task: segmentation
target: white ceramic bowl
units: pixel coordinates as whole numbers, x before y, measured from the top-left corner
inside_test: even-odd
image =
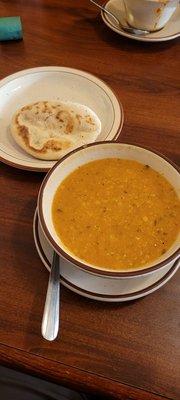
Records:
[[[175,189],[179,197],[180,195],[180,182],[179,173],[177,167],[163,157],[156,153],[147,149],[133,145],[109,142],[100,142],[85,146],[73,151],[58,162],[50,171],[46,176],[40,188],[38,199],[38,211],[39,221],[42,229],[51,246],[58,253],[73,266],[82,270],[87,278],[87,276],[95,275],[103,279],[113,279],[114,283],[114,288],[122,290],[122,293],[130,293],[136,290],[143,289],[154,283],[165,275],[170,269],[174,263],[179,258],[180,252],[179,246],[180,234],[168,251],[144,269],[137,270],[130,272],[119,272],[95,267],[90,264],[86,264],[80,259],[74,256],[63,244],[57,235],[53,225],[51,209],[54,195],[61,182],[74,170],[78,167],[91,161],[99,159],[115,157],[123,159],[129,159],[138,161],[144,164],[149,164],[152,168],[165,176]]]
[[[179,0],[124,0],[124,4],[126,12],[126,17],[128,24],[135,28],[144,29],[151,31],[156,31],[162,29],[166,24],[169,20],[175,11],[178,5]]]

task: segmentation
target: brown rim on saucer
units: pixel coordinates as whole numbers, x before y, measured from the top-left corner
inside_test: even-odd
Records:
[[[47,174],[44,179],[41,185],[38,196],[37,205],[39,220],[42,229],[47,239],[57,253],[67,260],[75,265],[79,268],[87,271],[95,275],[101,275],[109,277],[130,277],[148,274],[149,273],[165,266],[168,262],[173,261],[176,256],[180,255],[180,247],[171,255],[163,261],[160,262],[151,267],[134,271],[124,272],[119,272],[99,269],[98,267],[92,267],[76,259],[70,255],[57,244],[52,237],[48,230],[43,216],[42,205],[43,192],[49,178],[53,172],[62,162],[73,154],[79,152],[84,149],[90,147],[101,145],[109,145],[107,144],[116,145],[129,145],[143,149],[155,154],[162,158],[175,168],[179,173],[179,168],[170,160],[160,153],[153,150],[147,147],[140,146],[132,143],[120,143],[108,141],[104,141],[100,142],[97,142],[85,145],[73,150],[58,161]]]
[[[169,278],[169,280],[171,276],[176,269],[179,263],[179,260],[176,260],[172,267],[169,270],[165,275],[156,282],[152,284],[148,287],[135,292],[128,293],[119,295],[114,295],[102,294],[86,290],[78,286],[73,283],[68,281],[67,279],[60,275],[60,279],[64,285],[70,289],[71,286],[72,291],[83,292],[77,294],[82,294],[82,293],[87,296],[93,296],[97,297],[102,300],[105,299],[117,299],[121,300],[126,298],[128,297],[127,301],[134,300],[130,298],[136,296],[140,296],[142,297],[149,294],[147,292],[151,291],[155,291],[156,287],[160,285]],[[45,266],[47,265],[50,270],[51,266],[50,262],[46,256],[42,247],[40,240],[38,228],[38,213],[36,208],[34,216],[34,231],[35,245],[37,242],[37,246],[42,257],[41,261],[43,260],[46,265]]]
[[[47,168],[35,167],[25,166],[22,164],[17,164],[8,160],[7,160],[1,156],[0,157],[0,161],[4,164],[10,166],[19,170],[29,171],[34,172],[40,172],[45,173],[49,171],[50,169],[51,168]]]

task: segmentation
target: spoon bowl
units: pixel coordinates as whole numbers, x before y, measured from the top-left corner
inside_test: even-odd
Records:
[[[146,30],[133,28],[128,26],[124,26],[115,15],[104,7],[100,5],[100,4],[93,0],[90,0],[90,2],[97,6],[102,11],[113,18],[116,23],[118,24],[119,28],[120,28],[126,32],[130,33],[131,34],[138,35],[142,35],[149,34],[150,32]]]

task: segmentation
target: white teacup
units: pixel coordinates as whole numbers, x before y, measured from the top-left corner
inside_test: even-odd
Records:
[[[124,0],[124,4],[126,12],[126,18],[129,25],[133,27],[138,29],[142,29],[150,31],[156,31],[162,29],[166,24],[169,20],[178,6],[179,0]]]

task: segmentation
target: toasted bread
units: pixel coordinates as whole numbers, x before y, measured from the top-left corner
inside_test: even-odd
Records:
[[[99,119],[93,111],[87,107],[78,103],[62,102],[42,101],[27,105],[18,110],[14,115],[11,122],[11,133],[18,145],[31,155],[37,158],[45,160],[57,160],[69,151],[84,144],[85,144],[95,141],[101,130],[101,123]]]

